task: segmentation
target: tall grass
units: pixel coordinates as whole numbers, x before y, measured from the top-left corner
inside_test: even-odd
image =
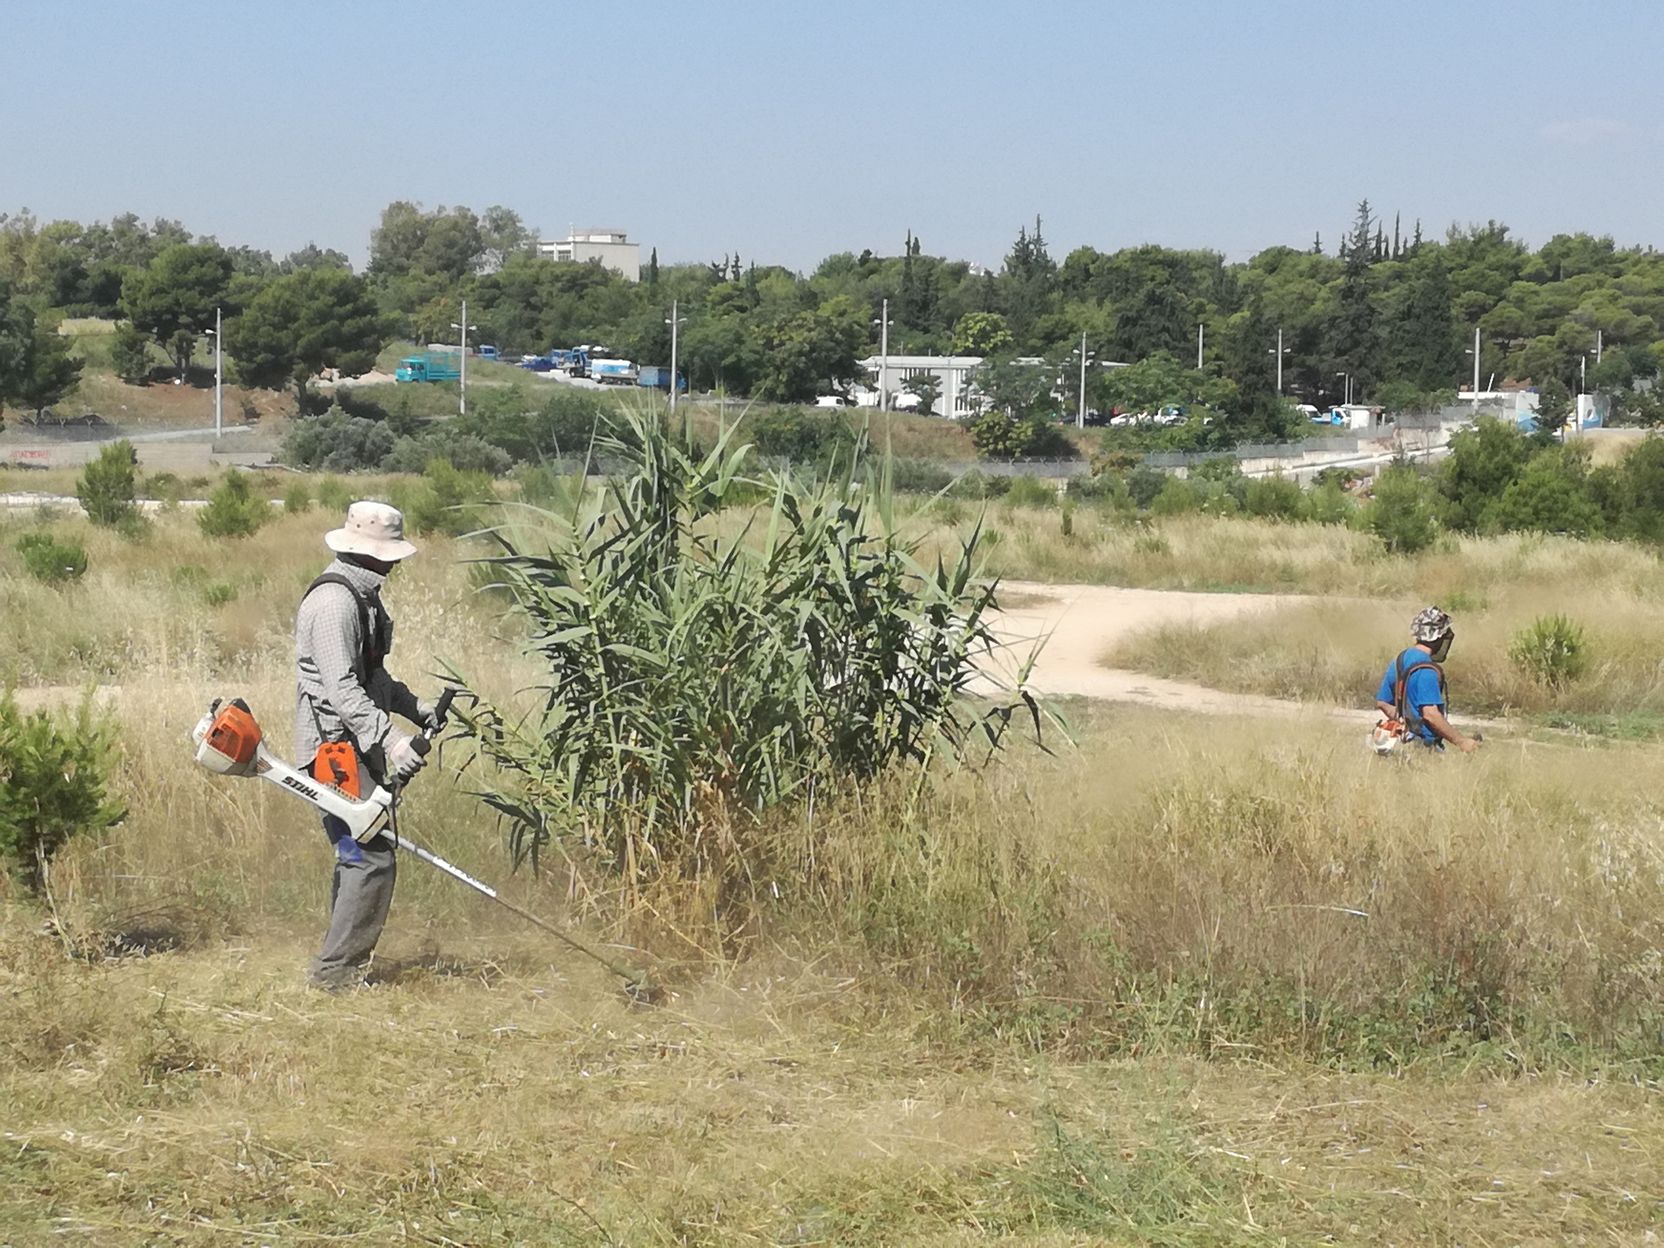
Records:
[[[1658,621],[1664,590],[1650,581],[1601,578],[1598,569],[1567,566],[1563,581],[1544,588],[1526,581],[1442,600],[1455,616],[1458,637],[1446,666],[1455,711],[1470,714],[1664,715],[1664,658],[1658,647]],[[1429,599],[1399,597],[1388,600],[1295,603],[1220,624],[1172,623],[1130,638],[1104,657],[1106,663],[1228,690],[1343,706],[1369,707],[1389,661],[1410,643],[1407,622]],[[1575,679],[1544,681],[1510,655],[1516,635],[1544,612],[1562,614],[1584,627],[1584,666]]]
[[[1627,590],[1643,590],[1660,572],[1657,553],[1641,545],[1519,534],[1481,538],[1445,535],[1433,550],[1414,556],[1390,556],[1368,535],[1337,526],[1289,524],[1247,518],[1186,515],[1140,519],[1111,509],[1082,505],[1074,512],[1071,537],[1062,537],[1055,513],[994,503],[988,509],[927,507],[922,499],[908,519],[933,542],[950,550],[959,533],[985,515],[987,571],[1004,578],[1204,591],[1275,592],[1472,601],[1507,587],[1619,586]]]
[[[1495,1044],[1548,1063],[1568,1045],[1586,1056],[1637,1051],[1663,987],[1656,961],[1664,886],[1649,773],[1655,750],[1532,748],[1405,769],[1372,765],[1354,732],[1325,721],[1264,723],[1120,712],[1080,717],[1079,750],[1052,758],[1024,749],[981,775],[945,772],[926,790],[885,782],[762,818],[755,833],[767,843],[749,890],[756,903],[730,949],[793,946],[937,997],[942,1025],[1020,1038],[1035,1046],[1106,1052],[1286,1047],[1344,1063],[1396,1062]],[[282,516],[248,541],[245,569],[216,568],[189,518],[162,517],[148,544],[90,533],[91,569],[80,585],[49,590],[5,563],[5,619],[17,654],[53,658],[51,684],[109,680],[125,744],[113,796],[131,811],[120,830],[68,848],[54,871],[57,902],[97,930],[170,906],[206,930],[243,933],[310,922],[323,906],[328,856],[308,810],[267,785],[215,781],[188,766],[184,736],[210,696],[244,693],[286,750],[293,599],[324,559],[317,517]],[[445,661],[474,671],[503,705],[535,680],[454,561],[456,547],[436,539],[386,591],[401,628],[392,666],[423,688]],[[511,851],[456,769],[466,758],[454,742],[411,790],[407,828],[485,876],[507,877]],[[658,939],[645,905],[684,918],[671,891],[626,901],[578,854],[540,879],[525,874],[505,885],[539,909]],[[434,873],[411,870],[401,886],[393,943],[478,917],[474,898]],[[1486,650],[1485,620],[1459,617],[1460,648],[1451,664],[1459,709],[1477,682],[1462,657]],[[706,910],[703,923],[667,935],[661,950],[686,958],[734,921]],[[235,600],[205,608],[201,588],[169,572],[183,562],[239,584]],[[51,634],[92,640],[97,667]],[[1607,566],[1610,599],[1632,568]],[[1401,612],[1381,618],[1384,642],[1402,628]],[[1369,685],[1384,648],[1367,639]],[[1612,643],[1590,627],[1597,666]],[[1630,607],[1637,637],[1647,606]]]

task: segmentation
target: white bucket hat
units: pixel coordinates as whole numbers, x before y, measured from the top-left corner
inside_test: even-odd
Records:
[[[324,539],[326,546],[336,553],[364,555],[384,562],[397,562],[415,553],[417,548],[404,538],[404,518],[399,510],[387,504],[371,501],[356,501],[349,506],[343,527],[328,532]]]

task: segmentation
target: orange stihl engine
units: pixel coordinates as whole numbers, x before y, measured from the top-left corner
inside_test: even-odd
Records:
[[[198,762],[221,774],[245,776],[255,774],[262,732],[250,709],[242,699],[236,699],[222,705],[217,702],[211,707],[206,720],[207,728],[198,735]]]
[[[376,785],[368,795],[358,800],[329,784],[322,783],[272,754],[264,745],[262,732],[247,702],[237,698],[228,702],[215,701],[193,731],[197,763],[218,774],[241,777],[260,776],[345,822],[356,840],[367,841],[379,833],[389,821],[393,798],[386,788]]]

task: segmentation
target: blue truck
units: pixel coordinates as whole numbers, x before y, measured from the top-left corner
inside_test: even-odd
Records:
[[[460,380],[460,357],[458,353],[426,352],[402,358],[395,373],[395,382],[404,383],[443,382]]]
[[[640,387],[657,389],[668,392],[671,387],[671,371],[668,367],[658,366],[642,366],[639,371],[637,383]],[[677,387],[678,393],[685,393],[687,388],[686,377],[679,377]]]

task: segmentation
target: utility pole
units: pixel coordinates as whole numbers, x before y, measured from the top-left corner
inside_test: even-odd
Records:
[[[223,415],[222,368],[223,352],[222,315],[220,307],[216,307],[215,340],[215,392],[214,409],[216,438],[222,436],[223,428]]]
[[[1474,363],[1472,388],[1473,402],[1477,409],[1480,383],[1480,347],[1481,343],[1479,327],[1476,325],[1474,332],[1474,344],[1471,350]]]
[[[467,303],[465,299],[461,303],[461,323],[452,322],[451,327],[460,331],[459,415],[466,415],[466,363],[468,352],[468,336]]]
[[[671,366],[670,411],[673,418],[677,407],[679,386],[678,357],[679,340],[678,335],[679,325],[687,320],[678,316],[678,301],[673,300],[671,315],[667,322],[670,326],[672,334],[671,353]]]
[[[1277,346],[1270,352],[1276,356],[1276,382],[1277,394],[1282,395],[1284,388],[1284,356],[1290,352],[1292,348],[1285,348],[1283,344],[1283,331],[1280,327],[1277,332]]]
[[[881,361],[878,383],[880,411],[888,411],[887,392],[888,330],[890,323],[888,312],[888,298],[882,299],[881,316],[878,323],[881,329]]]
[[[1197,345],[1197,371],[1201,371],[1204,366],[1204,355],[1205,325],[1200,322],[1198,326]]]
[[[1086,342],[1088,338],[1084,330],[1081,337],[1080,356],[1080,383],[1077,418],[1077,429],[1084,429],[1084,423],[1086,408],[1086,372],[1088,359]]]

